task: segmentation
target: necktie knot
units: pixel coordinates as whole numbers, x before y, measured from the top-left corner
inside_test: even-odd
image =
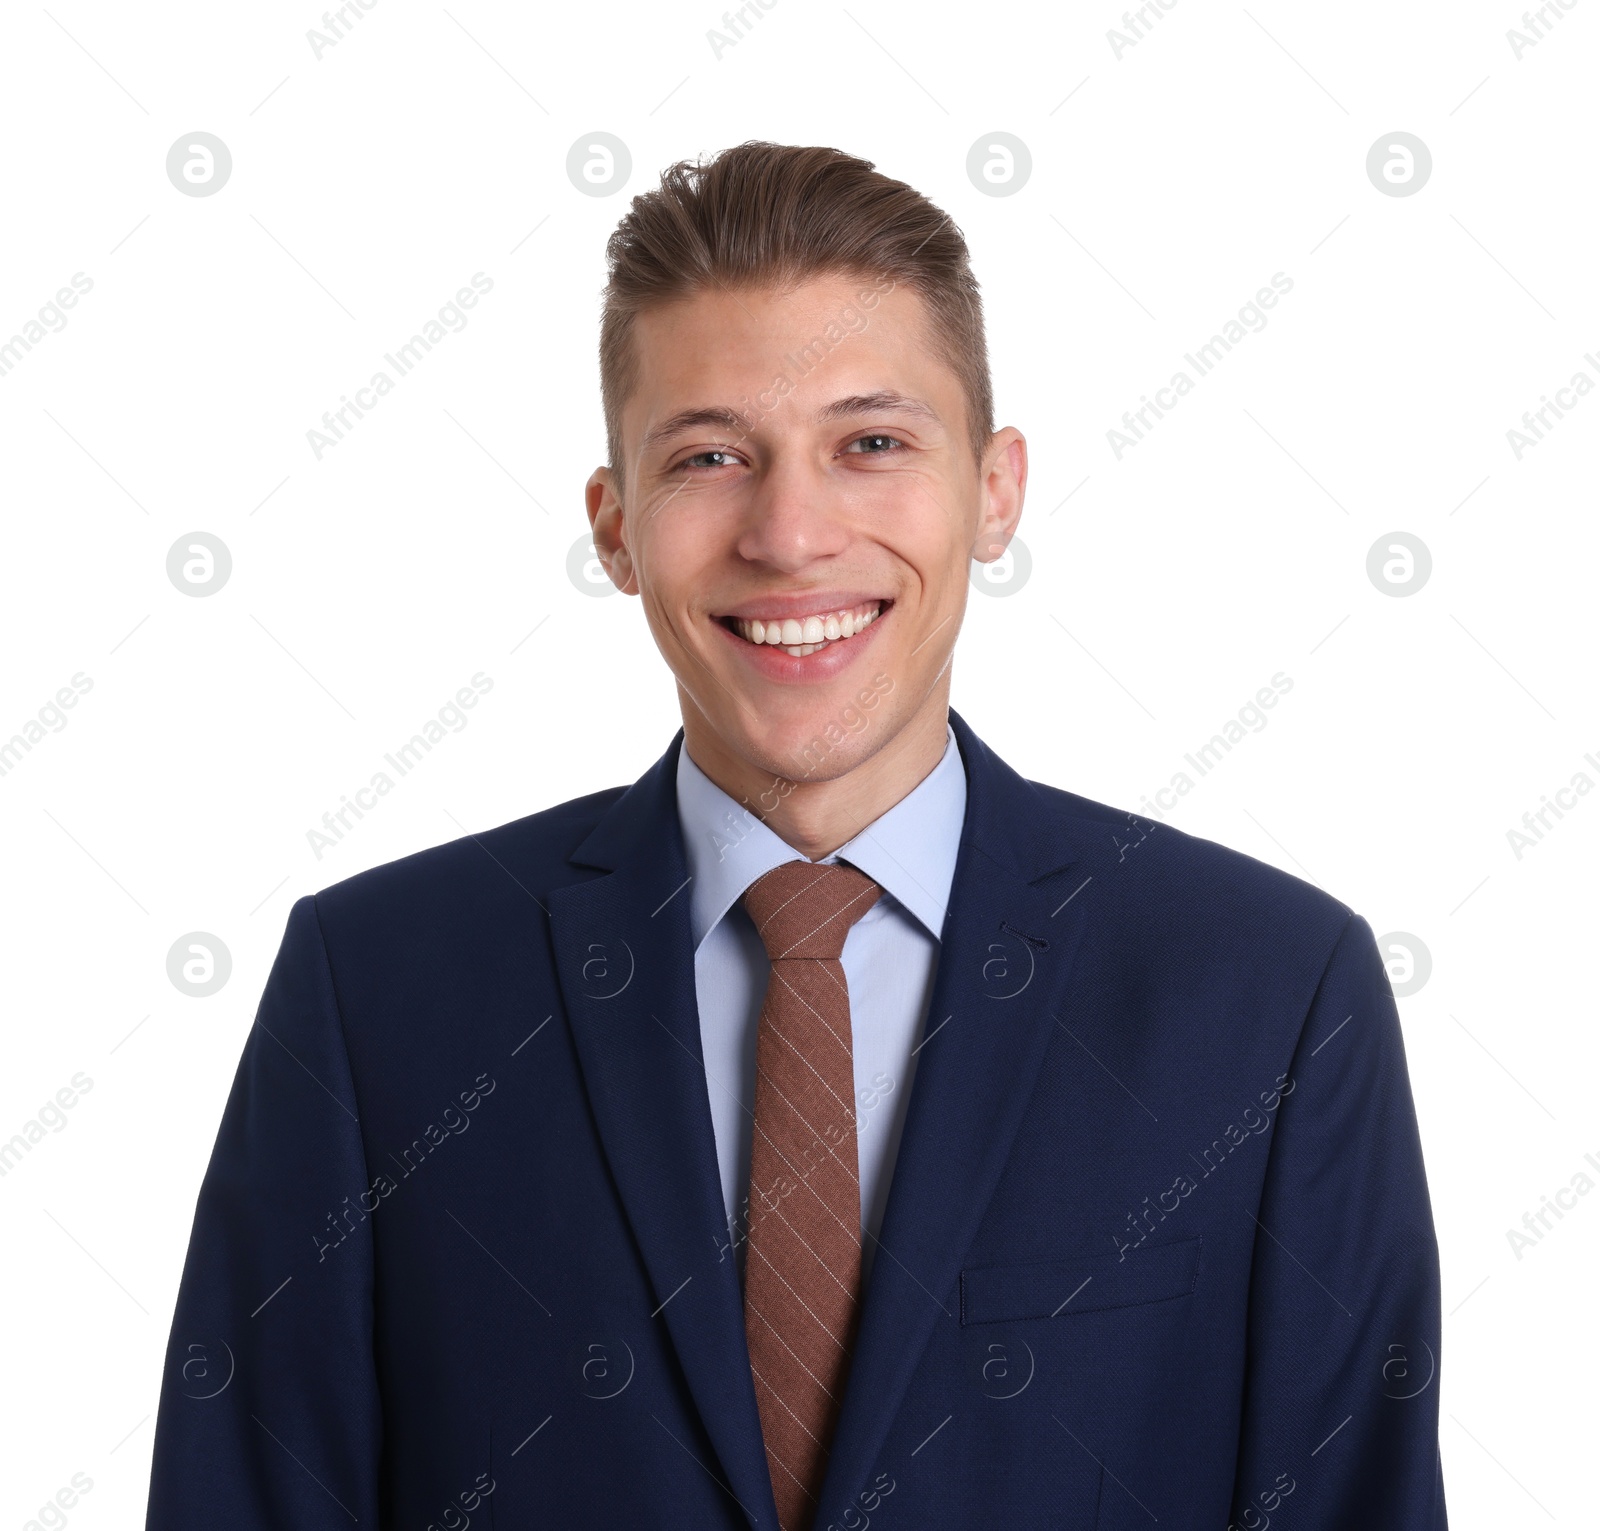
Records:
[[[843,864],[790,861],[768,872],[747,889],[742,899],[771,961],[802,959],[839,960],[851,926],[876,903],[882,891],[878,884],[855,868]]]

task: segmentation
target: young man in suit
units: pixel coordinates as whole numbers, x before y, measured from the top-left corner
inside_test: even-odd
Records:
[[[294,906],[201,1192],[160,1410],[150,1528],[346,1526],[909,1528],[1263,1528],[1281,1511],[1299,1531],[1446,1526],[1437,1443],[1439,1312],[1436,1246],[1395,1004],[1368,924],[1329,895],[1243,855],[1012,773],[947,705],[971,561],[998,557],[1019,521],[1028,467],[1021,433],[993,429],[981,309],[960,231],[913,189],[836,150],[743,144],[637,198],[612,238],[600,356],[610,459],[586,490],[596,550],[618,588],[638,596],[678,687],[684,729],[644,778],[356,876]]]

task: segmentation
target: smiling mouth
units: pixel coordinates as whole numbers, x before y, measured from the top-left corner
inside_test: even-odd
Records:
[[[718,619],[725,628],[753,645],[778,647],[791,656],[804,657],[851,638],[865,630],[893,603],[875,600],[847,608],[798,617],[768,619],[728,617]]]

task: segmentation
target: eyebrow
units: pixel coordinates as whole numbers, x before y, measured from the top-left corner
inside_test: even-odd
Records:
[[[924,401],[891,391],[885,390],[868,394],[847,396],[824,407],[817,415],[818,422],[827,422],[857,415],[877,413],[898,413],[923,419],[935,424],[943,423],[937,413]]]
[[[941,417],[924,401],[889,390],[881,390],[873,393],[845,396],[822,407],[814,417],[819,424],[874,413],[897,413],[942,425]],[[673,437],[707,426],[748,434],[755,422],[726,406],[707,406],[682,410],[645,434],[640,447],[641,453]]]
[[[699,407],[681,411],[646,433],[640,444],[640,454],[661,442],[704,426],[717,427],[734,433],[746,429],[746,422],[735,410],[725,407]]]

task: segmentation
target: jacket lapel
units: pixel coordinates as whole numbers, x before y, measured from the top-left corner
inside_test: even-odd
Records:
[[[1055,1023],[1053,1016],[1094,901],[1087,886],[1100,858],[1082,855],[1066,838],[1061,810],[986,749],[957,714],[950,714],[968,776],[968,804],[935,981],[842,1409],[815,1525],[839,1519],[885,1465],[878,1456],[935,1323],[956,1321],[951,1298],[959,1267],[1002,1171]]]
[[[585,1083],[603,1146],[660,1305],[656,1320],[665,1323],[723,1472],[707,1465],[756,1526],[777,1525],[744,1331],[741,1294],[733,1260],[720,1254],[727,1229],[699,1030],[685,857],[676,803],[675,772],[680,735],[655,766],[617,801],[570,859],[608,873],[549,894],[550,920],[558,975]]]

